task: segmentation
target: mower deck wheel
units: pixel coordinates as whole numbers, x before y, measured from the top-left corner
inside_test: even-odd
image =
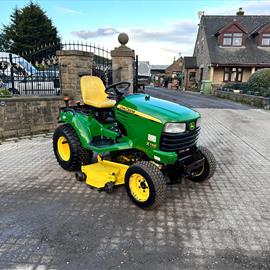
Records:
[[[77,181],[86,181],[86,177],[85,173],[84,173],[80,171],[76,171],[78,172],[75,172],[75,177]]]
[[[107,193],[112,193],[114,190],[114,183],[112,182],[107,182],[104,187],[104,191]]]

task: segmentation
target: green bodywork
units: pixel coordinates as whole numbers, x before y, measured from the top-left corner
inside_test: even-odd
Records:
[[[103,124],[96,120],[94,113],[89,115],[82,113],[62,110],[60,113],[60,122],[68,123],[74,128],[80,140],[83,147],[90,150],[98,153],[102,153],[130,149],[137,149],[144,152],[151,160],[157,161],[163,164],[174,164],[178,158],[178,154],[174,152],[159,151],[159,143],[165,124],[169,122],[181,122],[196,121],[200,116],[200,114],[186,107],[167,101],[159,99],[143,94],[134,94],[126,97],[116,104],[114,108],[115,112],[115,117],[118,123],[120,123],[125,130],[125,135],[121,136],[114,128],[117,124],[115,123]],[[116,142],[112,145],[96,146],[90,144],[94,137],[100,137],[112,139]],[[130,109],[130,111],[119,108],[120,106]],[[157,120],[150,120],[152,116]],[[139,115],[133,112],[138,112]]]

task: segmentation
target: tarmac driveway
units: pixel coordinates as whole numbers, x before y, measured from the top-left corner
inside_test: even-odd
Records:
[[[270,269],[270,112],[268,112],[215,98],[208,98],[201,95],[176,92],[172,90],[156,89],[147,89],[148,93],[193,107],[201,113],[203,118],[200,143],[208,147],[214,152],[218,164],[216,173],[210,181],[202,184],[196,184],[185,180],[179,185],[168,185],[167,200],[160,208],[154,211],[142,211],[130,202],[123,187],[110,194],[90,189],[84,184],[76,181],[73,173],[62,170],[57,164],[52,152],[51,134],[13,141],[3,142],[0,146],[0,269],[25,269],[29,270],[62,269],[155,269]]]

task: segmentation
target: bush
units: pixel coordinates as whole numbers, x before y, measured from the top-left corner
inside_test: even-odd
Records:
[[[270,96],[270,87],[266,88],[261,86],[258,85],[260,84],[250,83],[249,81],[247,82],[242,82],[244,83],[238,82],[237,83],[231,82],[226,83],[222,86],[222,90],[226,91],[241,90],[241,93],[250,95],[254,95],[267,97]]]
[[[262,69],[257,71],[253,74],[251,76],[248,81],[250,88],[252,88],[252,91],[257,92],[258,92],[261,94],[270,94],[270,69],[268,68],[264,69]]]
[[[252,91],[249,84],[246,82],[236,82],[238,83],[231,82],[227,82],[229,83],[225,83],[222,87],[222,90],[228,89],[233,90],[241,90],[242,92],[243,93],[247,93],[248,91]]]
[[[11,97],[12,96],[10,92],[9,91],[9,90],[2,88],[0,88],[0,98],[3,97]]]

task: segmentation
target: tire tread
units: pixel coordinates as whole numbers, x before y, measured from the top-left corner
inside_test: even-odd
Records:
[[[58,162],[61,167],[65,169],[70,171],[79,170],[81,169],[81,165],[85,164],[89,164],[92,158],[93,154],[92,152],[87,150],[82,147],[79,139],[77,135],[75,130],[68,124],[65,124],[58,126],[54,133],[53,138],[53,142],[55,155]],[[73,147],[71,160],[67,163],[62,161],[59,157],[57,153],[57,141],[59,137],[58,136],[59,133],[66,136],[69,141],[70,147]]]
[[[166,181],[164,176],[160,169],[154,164],[150,162],[146,161],[139,161],[132,165],[131,167],[138,167],[143,169],[150,177],[154,185],[156,194],[155,195],[155,199],[154,203],[150,206],[143,209],[153,209],[158,207],[162,204],[166,197]]]

